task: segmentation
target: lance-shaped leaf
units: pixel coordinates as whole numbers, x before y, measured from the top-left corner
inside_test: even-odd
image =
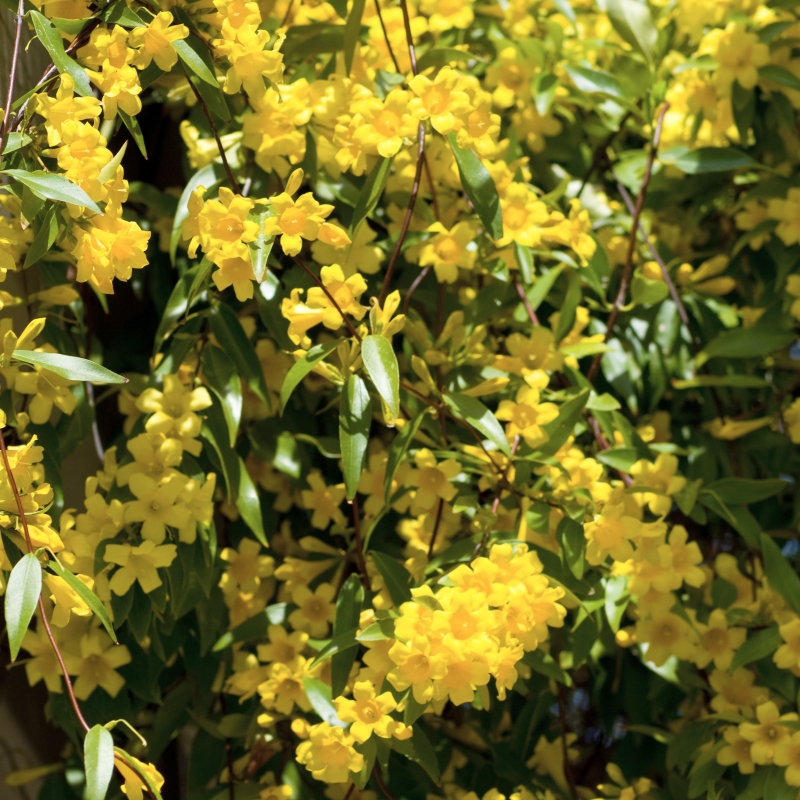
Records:
[[[15,350],[13,356],[14,360],[44,368],[62,377],[73,380],[104,384],[126,384],[129,380],[87,359],[53,353],[38,352],[23,350]]]
[[[303,682],[306,695],[314,710],[320,717],[324,721],[333,726],[342,727],[346,725],[339,719],[335,708],[332,702],[332,694],[330,686],[317,679],[307,675],[303,678]]]
[[[493,413],[482,403],[478,400],[465,394],[455,393],[446,393],[443,397],[444,402],[456,417],[462,420],[481,433],[506,455],[511,457],[511,451],[503,429]]]
[[[339,426],[340,444],[347,499],[351,500],[355,496],[357,487],[365,462],[372,417],[372,406],[369,393],[363,380],[357,375],[352,375],[347,381],[342,391],[340,403]]]
[[[398,468],[403,461],[425,415],[427,410],[424,410],[413,419],[408,421],[402,429],[395,437],[389,448],[384,483],[384,492],[385,502],[388,504],[392,494],[392,484]]]
[[[35,610],[42,588],[42,572],[40,563],[34,554],[26,553],[14,566],[9,577],[5,595],[5,616],[11,657],[12,661],[16,660],[23,639]]]
[[[619,35],[643,55],[650,65],[654,60],[654,52],[658,36],[658,32],[653,22],[650,11],[647,5],[636,0],[606,0],[606,11],[613,26]]]
[[[61,174],[38,171],[31,172],[17,169],[7,169],[2,172],[30,189],[37,197],[66,203],[87,208],[96,213],[102,213],[100,208],[82,188],[73,183]]]
[[[84,745],[84,761],[86,780],[86,784],[84,792],[84,800],[104,800],[112,775],[114,767],[114,745],[111,733],[99,724],[92,727],[85,736]]]
[[[410,588],[412,581],[412,576],[399,562],[384,553],[372,550],[370,554],[377,568],[396,607],[412,599]]]
[[[495,239],[500,239],[503,235],[503,221],[498,192],[490,174],[476,153],[470,149],[461,148],[457,143],[456,134],[451,132],[447,137],[455,157],[461,181],[465,191],[473,205],[487,232]]]
[[[361,23],[365,5],[365,0],[353,0],[345,25],[344,36],[344,47],[345,75],[349,76],[351,71],[355,50],[359,43],[359,36],[361,27]]]
[[[238,457],[238,480],[236,500],[236,505],[244,521],[256,537],[260,543],[267,547],[269,546],[265,533],[258,492],[246,468],[243,459]]]
[[[342,340],[332,340],[312,347],[291,367],[284,380],[280,394],[280,410],[282,414],[287,402],[294,390],[299,384],[314,368],[320,362],[329,354],[338,347]]]
[[[233,364],[219,348],[209,345],[202,353],[202,364],[203,374],[208,382],[209,386],[219,399],[227,424],[231,447],[235,446],[243,405],[243,400],[241,382]]]
[[[38,11],[31,9],[28,13],[40,42],[45,48],[59,73],[67,73],[73,78],[75,89],[82,96],[92,96],[92,91],[91,85],[84,69],[66,53],[63,40],[60,33],[54,24],[46,17]]]
[[[779,593],[796,614],[800,614],[800,579],[796,572],[783,555],[780,548],[768,534],[760,533],[760,541],[765,573],[771,588]]]
[[[350,239],[354,240],[362,223],[375,208],[384,190],[391,168],[392,158],[380,158],[370,172],[362,188],[354,209],[350,229]]]
[[[370,378],[394,417],[399,416],[399,369],[396,356],[389,340],[381,335],[369,335],[362,342],[362,357],[364,365]]]
[[[352,573],[341,587],[337,600],[333,631],[334,640],[341,642],[339,651],[333,654],[331,666],[332,686],[332,697],[338,697],[343,693],[356,657],[356,647],[350,647],[347,640],[350,635],[354,644],[364,598],[364,589],[358,576]]]

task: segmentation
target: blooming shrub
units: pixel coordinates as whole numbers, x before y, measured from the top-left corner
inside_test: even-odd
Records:
[[[8,776],[11,783],[46,774],[42,798],[219,800],[476,800],[797,798],[800,785],[800,580],[798,573],[800,434],[800,22],[794,2],[586,0],[369,0],[129,0],[3,1],[18,13],[8,99],[0,126],[2,331],[0,563],[10,657],[49,692],[45,713],[68,737],[62,763]],[[183,183],[133,181],[125,174],[166,148],[152,113],[180,131]],[[14,85],[24,27],[31,26],[53,63],[26,95]],[[78,504],[63,487],[85,442],[102,460]]]

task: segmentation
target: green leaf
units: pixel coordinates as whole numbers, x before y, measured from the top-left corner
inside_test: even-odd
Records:
[[[788,70],[777,65],[771,64],[759,68],[759,74],[761,78],[774,82],[796,91],[800,91],[800,78]]]
[[[119,25],[126,28],[146,27],[146,23],[135,14],[128,6],[125,0],[121,0],[110,4],[100,13],[100,19],[113,25]]]
[[[257,223],[259,231],[258,235],[254,241],[248,243],[253,271],[257,283],[261,284],[267,276],[267,263],[274,241],[274,236],[269,236],[264,233],[264,222],[272,213],[271,207],[267,205],[257,205],[255,209],[248,215],[248,219]]]
[[[372,550],[370,554],[383,580],[395,606],[399,608],[402,603],[412,600],[410,588],[413,579],[404,566],[391,557],[381,552]]]
[[[454,48],[447,47],[430,49],[418,59],[418,70],[421,74],[426,70],[432,67],[438,67],[449,65],[454,62],[462,63],[477,60],[475,56],[468,52]]]
[[[164,308],[159,325],[154,337],[153,356],[157,354],[170,331],[176,329],[179,320],[187,314],[193,302],[197,298],[198,278],[206,275],[211,268],[211,263],[205,259],[187,271],[174,285]]]
[[[534,259],[530,247],[514,242],[514,251],[522,279],[523,285],[528,286],[534,282]]]
[[[621,405],[617,399],[607,392],[600,395],[592,393],[585,407],[595,411],[612,411],[621,409]]]
[[[331,664],[332,696],[337,697],[343,693],[356,657],[356,649],[351,647],[345,647],[349,638],[356,644],[355,637],[358,631],[361,611],[364,599],[364,589],[358,576],[352,573],[342,586],[337,597],[336,612],[333,628],[334,639],[343,640],[340,650],[333,655]]]
[[[444,402],[456,417],[463,420],[486,437],[502,452],[511,458],[511,451],[503,429],[493,413],[482,403],[474,397],[460,393],[446,393],[443,397]]]
[[[463,149],[458,145],[455,132],[451,132],[447,136],[457,164],[460,178],[464,189],[487,232],[494,239],[501,239],[503,235],[503,221],[498,192],[493,180],[490,174],[476,153],[470,149]]]
[[[143,157],[147,160],[147,151],[143,133],[140,126],[138,119],[134,116],[128,114],[121,109],[117,109],[117,113],[120,119],[128,130]]]
[[[96,213],[102,213],[99,207],[84,190],[60,174],[38,171],[29,172],[24,170],[8,169],[2,173],[18,181],[29,188],[37,197],[84,207]]]
[[[664,281],[651,279],[638,272],[634,275],[631,285],[631,299],[637,305],[647,306],[654,305],[663,301],[669,295],[669,289]]]
[[[737,358],[758,358],[782,349],[791,343],[796,337],[792,332],[769,326],[757,326],[736,329],[722,333],[714,339],[697,355],[696,362],[699,366],[716,357]]]
[[[26,133],[12,132],[7,135],[7,138],[3,149],[3,154],[14,152],[28,145],[32,141],[32,137]]]
[[[220,401],[227,425],[230,439],[230,446],[235,448],[237,435],[241,419],[243,400],[241,382],[232,362],[223,351],[214,346],[207,346],[204,350],[202,356],[202,371],[212,391],[216,394]]]
[[[536,108],[540,116],[545,116],[549,111],[555,98],[556,92],[559,84],[558,79],[554,74],[546,71],[541,71],[536,77],[534,84],[534,100]]]
[[[270,408],[271,403],[263,369],[253,346],[247,337],[238,318],[231,308],[223,303],[216,303],[212,307],[209,319],[212,331],[227,357],[231,359],[240,377],[245,380],[256,395]]]
[[[568,272],[569,280],[567,292],[564,300],[559,311],[558,323],[554,333],[556,342],[560,342],[571,330],[575,320],[577,307],[581,304],[582,294],[578,277],[573,271]]]
[[[768,534],[761,533],[760,540],[765,573],[771,587],[780,594],[796,614],[800,614],[800,579],[796,572],[783,555],[780,549]]]
[[[529,666],[537,672],[543,675],[567,686],[570,686],[572,682],[569,676],[559,665],[551,655],[545,653],[541,650],[536,650],[526,654],[523,659],[524,663]]]
[[[324,721],[333,726],[342,727],[346,727],[338,718],[336,710],[332,702],[332,698],[331,687],[319,680],[306,675],[303,679],[304,688],[309,701],[315,711],[320,717]]]
[[[390,172],[393,158],[379,158],[367,177],[359,195],[354,209],[350,227],[350,239],[354,240],[362,223],[374,210],[385,188]]]
[[[781,479],[759,480],[736,478],[725,478],[709,483],[706,487],[706,491],[712,491],[724,504],[745,505],[756,503],[781,493],[788,486],[787,482]]]
[[[238,457],[238,487],[236,505],[244,522],[264,547],[269,547],[264,528],[258,492],[246,468],[243,459]]]
[[[75,575],[69,571],[63,568],[59,562],[54,559],[48,562],[48,567],[57,575],[70,585],[98,618],[105,628],[112,640],[116,643],[117,637],[111,620],[105,607],[93,591]]]
[[[578,66],[566,65],[565,69],[578,89],[590,94],[595,93],[603,94],[616,99],[623,99],[625,94],[618,80],[610,73]]]
[[[622,38],[643,55],[648,63],[652,65],[654,61],[654,52],[658,36],[658,32],[652,20],[651,14],[647,5],[636,0],[606,0],[606,10],[613,27]]]
[[[365,368],[372,382],[394,417],[398,417],[400,413],[399,400],[399,369],[396,356],[389,340],[382,335],[369,335],[362,341],[361,350],[362,357]]]
[[[357,647],[358,643],[356,638],[357,628],[353,628],[340,635],[333,637],[318,653],[313,661],[312,666],[316,665],[334,657],[339,654],[344,654]],[[332,696],[339,696],[340,692]]]
[[[359,37],[361,29],[361,23],[365,5],[365,0],[353,0],[350,10],[347,16],[344,32],[344,54],[345,76],[349,77],[351,72],[353,60],[356,48],[359,43]]]
[[[278,625],[285,624],[288,617],[287,609],[288,603],[276,603],[268,607],[262,612],[246,620],[231,631],[228,631],[220,637],[212,647],[212,652],[219,652],[240,641],[252,641],[265,638],[270,624]]]
[[[355,637],[360,642],[377,641],[395,638],[394,627],[394,619],[381,619],[371,624]]]
[[[758,632],[745,641],[743,645],[737,650],[728,671],[733,672],[741,667],[771,655],[783,642],[776,624],[768,628]]]
[[[37,231],[32,244],[27,254],[24,262],[23,269],[26,269],[39,261],[52,247],[58,237],[59,229],[59,218],[57,214],[55,205],[50,205],[47,210]]]
[[[340,444],[347,499],[352,500],[356,493],[357,488],[366,459],[366,454],[372,418],[372,403],[364,381],[357,375],[351,375],[342,390],[340,403],[339,424]]]
[[[585,549],[586,541],[582,525],[568,517],[564,517],[560,522],[556,531],[556,538],[561,547],[562,556],[566,565],[579,581],[583,578],[585,567]]]
[[[13,354],[14,360],[41,367],[69,380],[85,381],[102,384],[126,384],[129,380],[87,359],[53,353],[38,352],[23,350],[15,350]]]
[[[104,800],[114,770],[114,745],[111,733],[99,724],[94,726],[87,732],[84,742],[84,759],[86,782],[84,793],[84,800]]]
[[[280,394],[280,410],[282,414],[289,399],[294,390],[299,384],[314,368],[320,362],[324,360],[326,356],[336,349],[343,340],[332,340],[312,347],[291,367],[284,380]]]
[[[201,49],[203,45],[195,40],[195,37],[190,36],[185,39],[179,39],[173,42],[172,45],[182,63],[196,76],[202,81],[218,89],[219,85],[218,81],[214,73],[213,67],[210,68],[201,54]]]
[[[84,69],[66,53],[62,37],[55,25],[38,11],[31,9],[28,13],[33,24],[37,37],[46,50],[59,73],[67,73],[73,78],[75,89],[79,95],[86,97],[93,95],[91,85]]]
[[[639,455],[637,449],[626,447],[618,447],[598,452],[595,457],[600,462],[622,472],[629,473],[631,468],[639,459]]]
[[[398,468],[404,460],[410,446],[427,412],[423,411],[407,422],[393,440],[389,448],[384,483],[384,493],[385,503],[389,503],[392,493],[392,483]]]
[[[239,493],[239,472],[238,457],[236,451],[230,447],[228,430],[224,412],[217,394],[211,393],[212,406],[205,411],[205,418],[201,430],[201,434],[211,446],[211,451],[216,456],[216,460],[225,482],[229,501],[235,502]]]
[[[713,387],[756,388],[762,388],[770,385],[762,378],[754,375],[734,374],[726,375],[722,376],[718,375],[707,375],[698,375],[693,378],[684,380],[676,379],[672,379],[671,383],[674,389],[683,390],[692,388]]]
[[[33,615],[42,590],[42,570],[39,562],[33,553],[24,554],[13,568],[8,580],[5,596],[5,616],[11,659],[16,660],[21,644]]]
[[[630,601],[630,597],[627,593],[628,583],[626,576],[618,575],[608,577],[605,581],[605,594],[604,607],[609,626],[614,633],[618,631],[626,608]]]
[[[539,275],[535,280],[532,289],[527,292],[528,299],[534,311],[538,309],[542,302],[546,299],[558,277],[566,267],[562,264],[552,268],[545,273]]]
[[[440,779],[440,770],[436,755],[436,751],[425,733],[421,725],[414,725],[411,739],[417,756],[415,760],[425,771],[433,782],[438,784]]]
[[[751,168],[760,166],[755,160],[745,153],[734,148],[703,147],[692,150],[681,147],[660,152],[658,158],[662,163],[674,165],[687,174],[704,174],[730,171],[741,168]]]

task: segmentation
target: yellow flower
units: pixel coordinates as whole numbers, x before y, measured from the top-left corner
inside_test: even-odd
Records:
[[[284,40],[279,37],[274,48],[270,50],[266,47],[271,37],[269,31],[240,28],[235,39],[215,40],[214,44],[217,52],[226,57],[231,65],[227,72],[224,90],[227,94],[236,94],[243,88],[246,93],[252,97],[260,97],[265,91],[264,78],[278,83],[284,75],[283,55],[278,49]]]
[[[139,50],[132,63],[141,70],[146,69],[154,59],[158,68],[168,73],[177,61],[178,56],[173,46],[174,41],[185,39],[189,36],[189,29],[183,24],[172,25],[173,16],[168,10],[157,14],[155,18],[145,27],[132,29],[130,36],[131,46]]]
[[[458,222],[450,231],[443,224],[436,222],[428,228],[428,232],[436,234],[422,245],[419,257],[420,267],[433,266],[439,283],[453,283],[458,279],[458,268],[472,270],[477,257],[477,247],[473,243],[477,233],[473,224],[466,222]]]
[[[303,651],[310,635],[303,631],[295,631],[289,634],[282,625],[269,625],[267,633],[269,644],[259,644],[257,648],[258,659],[264,662],[278,662],[288,664],[292,663]]]
[[[60,83],[55,97],[51,97],[44,93],[36,94],[36,110],[44,118],[49,147],[56,146],[61,140],[61,132],[65,123],[69,120],[95,120],[100,117],[101,109],[100,102],[94,97],[74,97],[74,80],[71,75],[64,73],[59,76]]]
[[[161,545],[166,535],[166,526],[178,529],[186,526],[190,519],[189,509],[179,502],[178,497],[184,489],[184,479],[182,475],[176,475],[159,484],[141,472],[131,476],[129,483],[131,491],[137,499],[126,504],[125,509],[125,522],[142,522],[141,532],[142,538]]]
[[[428,24],[430,32],[438,33],[453,29],[467,30],[474,20],[473,5],[473,0],[422,0],[420,7],[421,12],[429,17]]]
[[[788,741],[784,740],[774,748],[774,763],[779,766],[785,766],[786,768],[784,775],[786,783],[790,786],[795,787],[800,786],[800,731],[796,731],[789,737]]]
[[[715,694],[711,701],[711,706],[717,713],[741,713],[752,717],[754,707],[768,699],[769,691],[764,687],[754,685],[755,675],[752,671],[742,667],[731,673],[716,668],[709,677],[709,683]]]
[[[780,669],[796,669],[800,668],[800,618],[795,618],[779,626],[779,631],[784,643],[777,650],[773,656],[773,660]]]
[[[447,657],[442,651],[433,655],[430,641],[425,635],[414,636],[408,643],[398,641],[390,648],[389,655],[396,666],[387,674],[387,679],[398,692],[402,692],[411,687],[414,698],[418,703],[427,703],[432,699],[434,690],[434,681],[443,678],[447,671]]]
[[[735,420],[727,418],[723,419],[717,417],[709,422],[703,423],[702,427],[714,437],[719,439],[728,440],[734,440],[767,426],[771,423],[771,419],[768,417],[749,420]]]
[[[271,577],[274,571],[274,560],[271,556],[262,554],[262,546],[258,541],[244,537],[239,543],[238,550],[230,547],[224,548],[220,555],[221,559],[229,564],[225,573],[234,581],[238,590],[245,593],[255,592],[261,584],[263,579]]]
[[[533,756],[524,764],[530,769],[535,769],[539,775],[549,775],[564,792],[568,794],[569,788],[565,775],[565,756],[571,761],[577,757],[578,751],[569,746],[579,738],[573,733],[566,733],[564,742],[559,737],[550,742],[544,735],[540,736],[535,747]]]
[[[690,659],[694,651],[696,645],[694,632],[684,620],[672,613],[667,613],[653,619],[639,620],[636,625],[636,638],[637,642],[648,645],[645,658],[657,666],[662,666],[671,655],[684,660]]]
[[[306,661],[303,657],[298,657],[290,663],[274,662],[269,669],[269,678],[258,686],[258,692],[261,698],[262,705],[268,710],[273,710],[284,715],[291,714],[295,706],[304,711],[310,711],[311,705],[304,690],[303,677],[307,674]]]
[[[303,239],[310,241],[318,239],[330,245],[339,246],[350,243],[349,237],[345,231],[325,221],[335,207],[331,205],[318,203],[310,192],[302,195],[295,201],[292,197],[292,186],[295,191],[302,181],[302,171],[296,171],[289,179],[286,191],[269,199],[275,215],[265,218],[264,231],[267,236],[277,236],[284,254],[295,256],[301,251]]]
[[[304,507],[313,511],[311,522],[312,526],[318,529],[323,530],[327,528],[331,521],[340,526],[345,524],[345,518],[339,507],[345,496],[345,489],[343,484],[327,486],[319,470],[314,469],[310,472],[306,479],[311,490],[301,490],[301,496]]]
[[[735,652],[744,642],[746,638],[746,630],[742,628],[729,628],[726,615],[724,610],[717,608],[712,611],[706,626],[695,621],[695,627],[700,633],[700,647],[696,650],[693,660],[698,667],[705,669],[711,660],[718,669],[725,670],[729,668]]]
[[[736,764],[741,774],[749,775],[754,773],[755,767],[750,754],[751,743],[741,736],[736,725],[725,728],[723,735],[726,745],[718,753],[716,759],[718,763],[724,766],[730,766]]]
[[[387,94],[386,98],[382,101],[374,97],[367,98],[354,106],[357,112],[352,120],[357,123],[354,133],[354,140],[366,153],[387,158],[395,156],[406,141],[415,137],[418,123],[414,116],[409,112],[410,93],[402,89],[396,88]]]
[[[108,544],[105,549],[104,559],[107,563],[116,564],[120,567],[112,576],[108,586],[117,595],[124,595],[137,579],[144,593],[150,593],[163,583],[156,569],[169,566],[178,554],[175,544],[157,545],[153,542],[147,540],[137,547],[125,544]]]
[[[43,625],[40,620],[35,631],[31,629],[27,630],[23,638],[21,647],[30,654],[30,658],[25,659],[25,669],[28,682],[31,687],[43,680],[49,692],[58,694],[62,693],[62,673],[54,651]]]
[[[98,686],[102,688],[114,699],[126,681],[115,669],[131,662],[130,650],[124,645],[114,645],[109,636],[103,631],[96,629],[82,636],[80,640],[80,655],[67,655],[65,659],[69,673],[76,676],[73,686],[76,698],[86,700]]]
[[[114,763],[125,781],[122,790],[129,800],[143,800],[144,796],[143,790],[147,791],[147,796],[151,796],[146,783],[142,776],[145,776],[159,791],[164,783],[164,778],[153,765],[139,760],[127,753],[125,759],[115,754]]]
[[[785,721],[798,721],[798,716],[795,712],[781,715],[776,704],[770,701],[757,706],[756,711],[757,723],[740,723],[739,732],[742,737],[751,743],[751,756],[754,763],[759,765],[774,764],[775,749],[783,742],[787,743],[791,736],[790,729],[779,723]]]
[[[457,490],[452,481],[461,471],[461,466],[456,459],[447,459],[440,463],[428,448],[422,448],[415,454],[414,459],[416,469],[409,472],[405,479],[405,485],[416,487],[410,511],[413,516],[431,510],[439,500],[449,501],[455,497]]]
[[[140,394],[136,401],[136,406],[140,411],[151,415],[145,424],[148,433],[162,433],[167,436],[178,439],[188,452],[196,456],[200,454],[202,445],[194,439],[199,436],[203,422],[196,412],[210,407],[212,403],[208,390],[204,387],[191,388],[184,385],[177,374],[163,375],[163,392],[149,386]]]
[[[733,83],[737,81],[743,89],[753,89],[759,81],[758,68],[767,65],[770,60],[769,46],[761,42],[757,34],[748,32],[743,22],[731,22],[723,29],[712,29],[703,39],[698,49],[698,54],[710,54],[719,65],[714,74],[714,82],[722,93],[729,94]]]
[[[51,592],[50,599],[55,604],[51,621],[57,627],[66,627],[70,620],[71,613],[81,617],[91,617],[92,613],[90,608],[77,591],[64,579],[59,576],[45,573],[44,580]],[[94,583],[93,579],[84,575],[74,576],[88,587],[89,591],[93,589]]]
[[[371,243],[377,238],[377,234],[365,221],[358,229],[352,243],[348,245],[330,245],[318,239],[311,244],[311,251],[314,261],[322,265],[339,264],[343,271],[345,278],[351,278],[357,271],[363,274],[371,275],[378,272],[382,263],[385,259],[385,255],[382,249]],[[332,221],[331,225],[345,230],[340,223]]]
[[[397,704],[390,691],[377,695],[375,687],[370,681],[360,681],[355,683],[352,700],[342,697],[333,700],[340,721],[350,723],[349,734],[359,743],[365,743],[372,734],[384,738],[396,737],[402,739],[409,738],[412,730],[389,716],[396,709]]]
[[[330,623],[334,621],[336,610],[334,599],[336,590],[330,583],[322,583],[313,592],[306,586],[297,586],[292,593],[292,602],[298,606],[289,616],[289,623],[297,630],[304,631],[316,638],[323,638],[328,632]]]
[[[350,773],[358,773],[364,768],[364,757],[353,748],[354,739],[341,728],[323,722],[310,727],[308,740],[299,745],[296,752],[298,762],[305,765],[315,779],[331,783],[343,783],[351,779]]]
[[[512,242],[531,247],[537,247],[543,242],[543,227],[563,220],[563,215],[550,213],[547,208],[524,183],[511,183],[501,198],[501,206],[503,221],[503,237],[495,243],[497,247],[504,247]]]
[[[647,505],[655,515],[665,515],[672,506],[671,496],[681,491],[686,486],[686,479],[677,474],[678,464],[678,458],[672,454],[662,453],[657,456],[655,463],[643,459],[636,462],[631,468],[630,473],[634,477],[633,486],[647,487],[656,490],[658,494],[650,492],[637,492],[636,496],[642,506]]]
[[[470,108],[467,93],[456,89],[461,77],[457,71],[446,65],[439,72],[433,82],[425,75],[416,75],[409,83],[409,87],[416,96],[409,103],[408,110],[422,121],[430,119],[434,129],[444,135],[459,128],[462,124],[458,116]]]
[[[509,440],[513,440],[517,435],[522,436],[528,446],[535,449],[549,440],[549,434],[542,428],[558,416],[558,407],[552,403],[540,403],[540,394],[537,388],[525,385],[518,390],[515,401],[507,400],[502,400],[495,415],[500,420],[508,421],[506,428],[506,434]]]

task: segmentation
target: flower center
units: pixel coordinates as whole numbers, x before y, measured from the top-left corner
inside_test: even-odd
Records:
[[[283,232],[290,235],[300,235],[306,223],[308,216],[305,212],[297,208],[289,208],[280,215],[280,227]]]

